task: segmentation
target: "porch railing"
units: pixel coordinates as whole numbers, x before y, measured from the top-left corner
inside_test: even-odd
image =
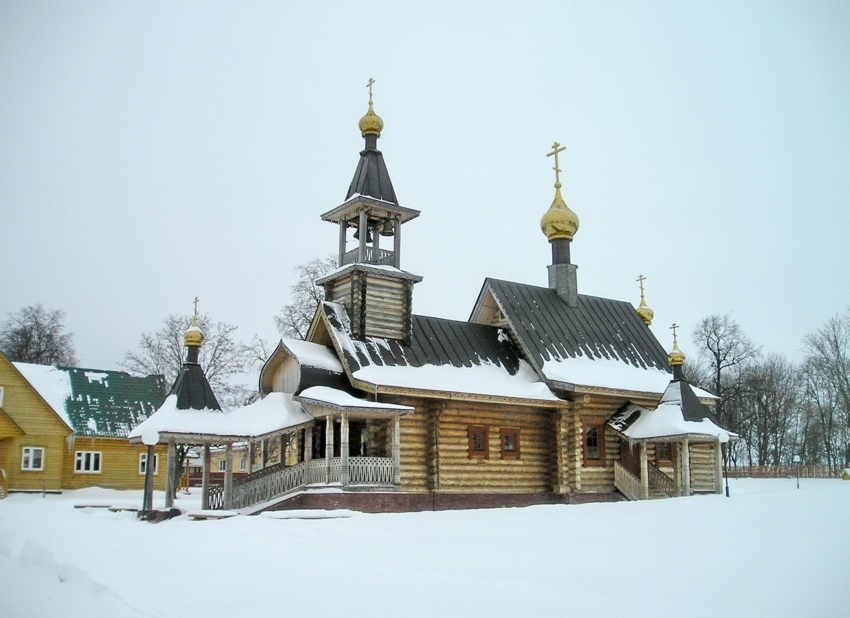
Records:
[[[648,478],[650,487],[668,496],[674,496],[674,483],[672,479],[650,462],[647,462],[648,466]]]
[[[234,480],[232,487],[231,508],[237,509],[267,501],[291,491],[307,485],[341,483],[341,459],[337,457],[330,460],[330,469],[326,459],[317,459],[288,466],[277,464]],[[349,485],[393,485],[393,460],[389,458],[367,457],[350,457],[349,462]],[[223,486],[210,486],[210,509],[224,509]]]
[[[614,461],[614,483],[616,488],[630,500],[640,500],[643,496],[643,489],[641,481],[618,462]]]

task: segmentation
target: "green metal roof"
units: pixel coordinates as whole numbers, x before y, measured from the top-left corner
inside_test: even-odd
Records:
[[[59,367],[68,374],[72,394],[65,402],[66,412],[75,434],[81,436],[126,437],[130,430],[153,414],[160,407],[165,395],[165,385],[163,375],[135,377],[125,372],[77,368]]]

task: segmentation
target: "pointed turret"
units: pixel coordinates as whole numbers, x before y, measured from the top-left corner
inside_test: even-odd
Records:
[[[377,148],[377,141],[384,126],[383,120],[373,111],[372,88],[374,80],[370,79],[367,85],[369,89],[368,112],[360,119],[359,126],[365,145],[344,203],[320,216],[323,220],[339,224],[339,270],[316,282],[324,286],[326,300],[345,304],[351,321],[352,334],[358,337],[375,336],[408,341],[411,332],[412,300],[412,286],[423,278],[401,270],[401,225],[419,216],[420,212],[399,206],[382,154]],[[392,250],[381,248],[381,236],[393,238]],[[354,228],[353,239],[357,241],[355,248],[348,250],[348,228]]]
[[[195,307],[192,322],[184,336],[184,341],[186,349],[186,359],[169,394],[177,396],[176,408],[180,410],[201,410],[205,409],[216,410],[222,410],[199,363],[200,350],[204,339],[203,333],[198,323],[197,297],[194,302]]]
[[[640,304],[636,311],[647,326],[650,326],[654,317],[654,311],[648,307],[645,301],[643,282],[647,279],[641,273],[637,280],[640,286]]]
[[[558,154],[566,149],[555,141],[552,151],[546,156],[554,156],[555,164],[554,169],[556,178],[555,185],[555,196],[550,207],[541,219],[540,226],[552,246],[552,263],[549,267],[549,287],[557,291],[558,295],[565,299],[570,307],[576,307],[578,303],[577,280],[577,266],[570,263],[570,244],[579,226],[578,216],[568,207],[561,194],[560,171],[558,163]]]

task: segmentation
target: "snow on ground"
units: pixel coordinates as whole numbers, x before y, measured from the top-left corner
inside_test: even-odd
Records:
[[[794,479],[758,480],[731,481],[732,497],[707,496],[646,502],[372,515],[347,512],[343,518],[284,519],[241,516],[217,521],[193,521],[184,516],[157,525],[137,521],[133,513],[96,508],[73,509],[75,504],[123,504],[140,502],[141,493],[91,489],[67,492],[60,496],[14,495],[0,502],[0,613],[7,618],[270,615],[450,616],[476,614],[496,616],[644,615],[701,616],[850,616],[850,598],[846,590],[847,558],[850,553],[850,481],[802,479],[799,491]],[[178,497],[178,506],[187,511],[198,509],[198,495]]]

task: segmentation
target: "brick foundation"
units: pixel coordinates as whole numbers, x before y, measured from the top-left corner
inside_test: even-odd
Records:
[[[580,504],[594,502],[611,502],[620,501],[624,499],[619,493],[583,493],[560,495],[548,493],[525,493],[521,494],[501,493],[494,494],[456,493],[347,492],[333,493],[306,493],[297,494],[263,510],[269,511],[278,510],[311,509],[328,510],[345,509],[369,513],[455,510],[489,508],[522,507],[543,504]]]

